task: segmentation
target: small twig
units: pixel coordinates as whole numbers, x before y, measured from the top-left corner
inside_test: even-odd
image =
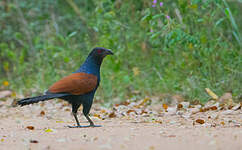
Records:
[[[180,23],[183,24],[182,17],[178,8],[176,8],[175,11],[176,14]]]
[[[162,80],[163,80],[162,76],[158,70],[154,67],[153,68],[153,69],[157,74],[161,81]]]
[[[56,21],[55,15],[52,11],[51,16],[53,23],[53,25],[56,31],[57,36],[59,33],[59,29],[58,25]]]
[[[237,74],[241,74],[242,76],[242,72],[240,72],[236,70],[231,69],[227,67],[225,67],[225,69]]]

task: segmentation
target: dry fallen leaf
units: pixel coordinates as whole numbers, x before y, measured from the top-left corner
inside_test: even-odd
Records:
[[[53,130],[51,129],[47,129],[44,131],[48,133],[49,132],[53,132]]]
[[[71,111],[70,108],[66,108],[65,111]]]
[[[162,121],[160,120],[154,120],[153,123],[157,123],[162,124]]]
[[[121,105],[120,104],[116,104],[113,106],[117,107]]]
[[[168,105],[166,104],[164,104],[162,105],[163,109],[167,110],[168,109]]]
[[[40,143],[36,140],[30,140],[30,143]]]
[[[205,112],[209,110],[209,108],[200,108],[199,112],[200,111],[201,112]]]
[[[127,114],[130,114],[131,112],[138,113],[134,110],[131,109],[127,111]]]
[[[42,110],[40,113],[41,116],[44,116],[45,114],[46,113]]]
[[[219,99],[218,98],[218,96],[212,91],[208,88],[205,88],[205,89],[209,96],[210,96],[215,100]]]
[[[106,110],[103,109],[99,112],[103,113],[106,113]]]
[[[178,104],[177,107],[177,109],[179,109],[183,108],[183,105],[182,104]]]
[[[56,121],[56,123],[64,123],[64,121]]]
[[[221,125],[225,125],[224,121],[221,121],[220,123]]]
[[[140,114],[140,115],[149,113],[143,109],[142,110]]]
[[[98,118],[101,119],[103,118],[99,115],[101,114],[94,113],[93,116]]]
[[[27,126],[26,128],[30,130],[34,130],[34,126]]]
[[[138,105],[140,106],[144,106],[145,104],[146,103],[151,100],[149,99],[151,98],[146,98]]]
[[[116,116],[117,115],[113,112],[109,114],[109,118],[115,118]]]
[[[198,119],[197,118],[196,123],[203,124],[206,122],[202,119]]]
[[[217,106],[211,106],[210,109],[213,110],[217,110]]]
[[[125,101],[119,104],[122,105],[128,106],[130,103],[129,101]]]

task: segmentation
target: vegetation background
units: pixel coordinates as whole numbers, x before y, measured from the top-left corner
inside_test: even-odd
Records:
[[[97,94],[96,98],[112,104],[114,98],[125,99],[165,94],[170,95],[178,94],[190,101],[206,102],[209,98],[204,89],[208,87],[220,96],[226,92],[232,92],[234,99],[241,101],[242,83],[242,29],[242,0],[236,0],[166,0],[162,1],[156,0],[51,0],[41,1],[37,0],[0,0],[0,77],[1,89],[9,89],[22,94],[30,96],[41,94],[50,85],[62,77],[69,74],[77,69],[85,59],[93,47],[100,46],[112,49],[116,55],[106,59],[102,67],[102,82]]]

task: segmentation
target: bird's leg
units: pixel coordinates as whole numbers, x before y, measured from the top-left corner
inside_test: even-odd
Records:
[[[67,126],[70,128],[81,128],[94,127],[101,127],[101,125],[95,125],[88,115],[85,115],[86,118],[90,124],[90,125],[85,126],[81,126],[78,120],[76,113],[73,113],[75,119],[77,123],[77,126]]]
[[[77,125],[78,126],[67,126],[70,128],[79,128],[83,127],[82,125],[81,127],[79,121],[77,117],[77,113],[73,112],[73,115],[76,121]]]
[[[77,113],[73,113],[73,115],[76,121],[78,127],[79,125],[80,127],[80,125],[79,121],[77,117]]]
[[[94,125],[93,121],[90,119],[89,114],[88,116],[91,106],[92,103],[83,103],[83,113],[86,118],[90,124],[91,125],[85,126],[81,126],[78,120],[77,115],[77,111],[80,105],[78,105],[72,104],[72,112],[77,124],[77,126],[67,126],[70,128],[78,128],[93,127],[102,127],[99,125]]]
[[[90,124],[90,126],[93,126],[95,124],[93,122],[88,115],[85,115],[86,118]]]
[[[91,125],[85,127],[102,127],[99,125],[94,125],[93,121],[90,119],[89,114],[90,109],[92,105],[92,101],[85,101],[83,104],[83,113],[86,118],[90,124]]]
[[[90,118],[88,114],[86,115],[84,114],[86,118],[90,124],[89,127],[101,127],[101,125],[95,125],[91,119]]]
[[[80,105],[72,104],[72,113],[76,121],[77,125],[78,126],[67,126],[70,128],[81,128],[84,126],[81,126],[77,117],[77,111]]]

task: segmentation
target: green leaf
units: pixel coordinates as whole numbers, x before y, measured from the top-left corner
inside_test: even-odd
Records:
[[[148,21],[152,19],[150,18],[152,18],[150,14],[145,15],[144,17],[142,17],[141,21]]]
[[[76,35],[78,33],[75,31],[71,33],[68,35],[68,38],[70,38]]]
[[[157,37],[161,34],[161,31],[157,32],[153,34],[151,34],[153,35],[149,38],[154,39]]]
[[[215,23],[215,27],[216,27],[222,22],[226,19],[225,18],[221,18]]]
[[[161,14],[158,14],[153,16],[152,15],[152,19],[155,19],[165,15]]]
[[[66,63],[70,61],[70,58],[69,57],[65,57],[64,59],[64,63],[65,61]]]

